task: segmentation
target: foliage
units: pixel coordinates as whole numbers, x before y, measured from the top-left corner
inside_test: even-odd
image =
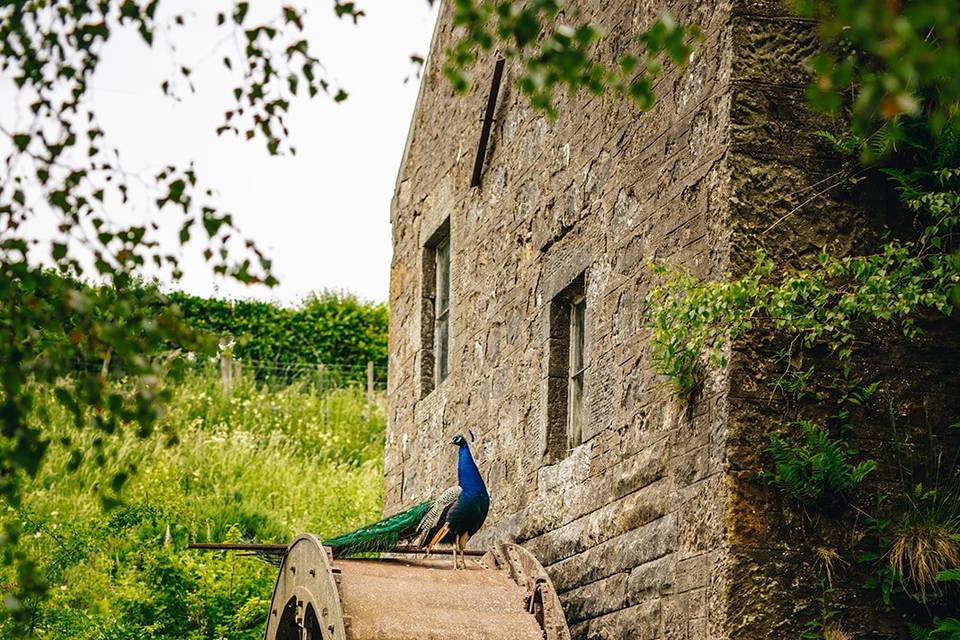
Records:
[[[911,636],[916,640],[960,640],[960,619],[952,618],[940,618],[936,620],[932,628],[927,629],[914,625],[910,625]],[[956,586],[960,586],[960,568],[940,572],[937,576],[937,581],[944,583],[957,583]]]
[[[960,211],[960,160],[955,139],[943,135],[932,149],[922,147],[901,167],[888,166],[885,171],[897,184],[908,211],[914,214],[917,232],[913,239],[887,241],[874,255],[841,257],[822,253],[815,268],[777,270],[772,260],[761,251],[752,269],[742,277],[714,282],[702,282],[683,272],[656,265],[653,270],[663,279],[650,291],[653,363],[661,374],[670,375],[674,392],[682,403],[694,399],[706,365],[725,366],[729,341],[759,328],[788,337],[791,346],[780,356],[787,368],[777,388],[795,400],[806,396],[813,369],[797,369],[790,363],[798,351],[828,344],[846,372],[865,325],[896,325],[908,338],[919,335],[918,318],[932,314],[951,316],[960,301],[960,262],[953,239]],[[942,592],[930,584],[931,573],[953,561],[956,525],[919,520],[912,524],[905,518],[894,522],[873,518],[883,554],[863,553],[860,560],[873,563],[875,576],[869,584],[880,589],[884,603],[893,608],[898,592],[925,599],[924,583],[934,596]],[[852,489],[873,468],[872,463],[850,464],[851,450],[845,443],[807,425],[805,442],[794,446],[773,435],[768,450],[775,469],[766,475],[773,484],[808,505]],[[838,403],[863,404],[877,388],[878,381],[842,393]],[[912,513],[909,508],[898,507],[900,515]],[[838,405],[836,416],[847,410]],[[822,377],[818,384],[830,386]]]
[[[788,266],[776,264],[762,248],[748,272],[716,281],[704,281],[667,265],[651,265],[657,279],[649,297],[653,366],[666,377],[681,405],[694,402],[708,367],[726,366],[732,342],[749,333],[788,345],[775,360],[786,369],[773,386],[797,412],[814,411],[840,419],[845,428],[831,432],[806,419],[799,422],[801,440],[772,434],[767,450],[773,466],[764,475],[776,486],[805,505],[828,502],[837,504],[877,467],[873,461],[852,463],[853,450],[846,441],[852,407],[860,411],[880,385],[895,395],[895,385],[842,380],[821,365],[828,361],[848,379],[857,351],[884,326],[898,328],[909,340],[919,337],[926,322],[955,315],[960,304],[960,251],[956,241],[960,210],[960,44],[957,34],[959,4],[925,0],[914,2],[795,0],[800,15],[817,18],[822,48],[809,62],[814,77],[806,92],[812,106],[837,114],[841,129],[819,134],[848,157],[835,186],[859,182],[864,173],[885,174],[901,195],[903,221],[896,236],[886,236],[871,255],[840,255],[824,250],[814,262]],[[960,503],[955,498],[955,478],[933,478],[928,482],[902,485],[890,494],[881,494],[870,512],[850,504],[864,519],[869,535],[856,544],[877,545],[859,556],[874,572],[867,586],[879,588],[884,607],[895,611],[915,600],[924,606],[932,617],[949,610],[950,587],[944,584],[958,563]],[[912,627],[915,638],[958,638],[956,618],[939,618],[932,628]],[[825,638],[833,628],[826,617],[810,622],[806,634]],[[955,439],[937,441],[938,456],[956,446]],[[815,363],[803,367],[804,354],[816,350]],[[766,230],[776,228],[792,211]]]
[[[890,530],[890,541],[887,556],[889,564],[901,581],[904,588],[912,597],[923,602],[943,596],[942,586],[952,575],[951,570],[960,568],[960,477],[953,468],[951,477],[945,478],[929,487],[919,482],[901,494],[902,506],[898,510],[901,514]]]
[[[955,458],[952,462],[944,460],[947,452],[931,431],[924,439],[923,451],[912,454],[919,461],[914,465],[906,464],[904,455],[896,456],[900,480],[896,490],[878,494],[874,514],[867,517],[867,530],[876,541],[876,549],[865,552],[857,559],[872,566],[873,575],[865,586],[879,590],[885,608],[894,609],[896,596],[901,594],[928,607],[948,598],[948,584],[960,565],[960,473]]]
[[[834,589],[827,580],[821,578],[818,585],[819,589],[817,600],[820,610],[819,617],[807,621],[804,626],[804,630],[800,635],[801,640],[847,640],[848,636],[836,626],[835,620],[841,612],[834,603]]]
[[[310,365],[318,363],[358,363],[362,366],[369,360],[382,370],[387,368],[387,332],[389,316],[386,305],[362,302],[352,295],[327,292],[307,298],[295,308],[285,308],[266,302],[237,300],[231,301],[206,298],[179,293],[170,294],[170,300],[178,306],[187,324],[195,329],[209,332],[220,337],[229,336],[236,339],[234,357],[270,362]]]
[[[860,554],[857,559],[858,562],[868,564],[872,570],[872,574],[864,584],[865,588],[879,590],[883,607],[888,610],[893,609],[894,597],[898,594],[903,592],[902,583],[902,578],[888,562],[884,561],[884,555],[891,545],[890,529],[892,521],[879,515],[868,514],[865,520],[865,528],[867,532],[876,538],[878,551],[871,550]],[[875,497],[874,513],[880,514],[889,496],[884,493],[878,493]]]
[[[355,363],[363,369],[367,361],[373,361],[379,370],[385,371],[387,364],[388,311],[386,305],[360,302],[355,296],[327,292],[307,298],[295,308],[287,308],[261,301],[229,301],[205,298],[181,293],[169,293],[170,302],[177,305],[187,325],[197,330],[207,332],[221,339],[228,337],[235,339],[233,354],[236,358],[305,366],[320,363]]]
[[[939,619],[932,629],[927,630],[917,627],[911,627],[911,635],[916,640],[960,640],[960,620],[953,618]]]
[[[960,97],[960,4],[938,0],[915,0],[910,2],[892,3],[882,0],[794,0],[793,5],[801,15],[818,19],[822,49],[809,62],[815,79],[808,86],[807,95],[813,105],[834,112],[848,108],[852,134],[867,136],[885,127],[885,144],[879,149],[866,149],[866,157],[887,151],[899,141],[910,137],[902,126],[912,118],[924,120],[933,133],[956,127],[957,107]]]
[[[98,435],[89,451],[67,441],[63,444],[71,449],[71,468],[86,456],[98,457],[107,438],[133,424],[143,438],[153,433],[160,403],[169,397],[161,378],[166,374],[176,377],[180,369],[157,355],[166,344],[173,343],[195,350],[207,348],[207,341],[184,325],[176,311],[167,306],[165,297],[154,289],[135,288],[124,276],[115,280],[116,287],[78,287],[73,280],[53,272],[7,263],[0,279],[0,349],[3,427],[0,449],[3,453],[0,471],[0,495],[16,505],[20,499],[18,488],[23,475],[35,475],[45,452],[55,437],[47,430],[49,411],[34,409],[37,383],[49,385],[77,428],[87,426]],[[65,377],[81,359],[119,364],[138,378],[136,383],[120,389],[98,371]]]
[[[119,31],[133,28],[147,46],[158,48],[157,30],[173,35],[189,18],[183,14],[165,18],[158,0],[73,1],[0,3],[0,72],[17,87],[13,103],[26,116],[0,126],[4,172],[0,185],[0,388],[0,499],[16,508],[22,501],[20,486],[38,473],[45,453],[58,443],[49,408],[36,394],[45,384],[90,438],[82,441],[67,433],[68,468],[77,467],[84,458],[102,461],[104,449],[134,433],[141,437],[150,436],[168,394],[162,383],[167,367],[158,347],[173,345],[192,352],[203,347],[203,341],[156,292],[146,292],[134,285],[135,275],[147,273],[168,282],[181,279],[180,255],[193,237],[215,273],[244,282],[275,283],[269,259],[242,236],[193,165],[165,166],[145,179],[127,173],[99,123],[90,90],[105,45]],[[225,113],[221,133],[233,132],[264,140],[269,154],[290,150],[283,117],[298,86],[312,96],[329,87],[303,35],[302,10],[285,6],[277,23],[253,24],[247,19],[249,2],[236,2],[216,20],[225,35],[238,35],[247,45],[222,62],[234,79],[236,106]],[[6,596],[7,605],[39,595],[44,585],[32,577],[32,563],[17,545],[21,532],[13,520],[0,534],[4,563],[16,563],[21,570],[20,593]],[[133,378],[123,389],[94,373],[71,375],[77,361],[113,362]],[[175,60],[172,75],[160,85],[171,99],[192,89],[190,68]],[[128,224],[109,214],[125,208],[136,195],[150,206],[141,222]],[[110,482],[116,494],[130,474],[130,469],[116,469]],[[358,16],[354,4],[334,2],[337,16]],[[104,283],[104,288],[90,289],[77,283],[85,279]]]
[[[563,87],[572,94],[584,89],[597,96],[610,91],[629,97],[644,111],[654,105],[653,81],[663,71],[662,54],[679,67],[686,64],[692,51],[691,42],[702,37],[697,29],[677,24],[667,12],[636,36],[634,45],[637,49],[619,56],[614,65],[606,65],[598,60],[591,50],[602,36],[601,28],[587,20],[582,22],[575,8],[560,0],[538,0],[522,3],[511,0],[455,0],[453,22],[460,30],[460,38],[448,49],[444,72],[455,89],[464,94],[470,87],[469,73],[478,62],[481,54],[495,51],[498,56],[522,59],[525,68],[518,80],[518,85],[533,107],[544,110],[551,118],[556,118],[555,92]]]
[[[35,411],[48,411],[56,434],[38,474],[23,485],[23,504],[0,512],[2,520],[16,523],[23,532],[21,550],[37,561],[33,578],[49,585],[49,592],[20,601],[20,616],[0,616],[0,635],[10,637],[21,620],[20,633],[47,638],[226,638],[260,638],[276,570],[254,559],[184,549],[187,541],[287,541],[304,530],[330,535],[353,528],[380,515],[384,416],[381,407],[365,420],[365,397],[359,390],[335,390],[319,397],[310,389],[295,386],[269,392],[245,376],[229,395],[224,393],[216,376],[191,371],[177,388],[159,425],[180,435],[172,445],[126,433],[112,442],[102,466],[85,461],[73,473],[66,470],[72,452],[58,441],[67,436],[83,447],[92,447],[93,432],[78,432],[48,386],[37,390]],[[91,487],[101,486],[112,471],[125,472],[134,466],[137,470],[123,488],[121,505],[105,513]],[[7,585],[18,580],[13,566],[0,570],[0,583]]]
[[[914,195],[907,186],[920,170],[901,178],[907,207],[914,212],[922,229],[916,241],[890,240],[876,254],[860,256],[837,256],[821,251],[814,268],[777,270],[774,262],[761,249],[750,272],[734,280],[702,281],[685,272],[653,264],[652,269],[661,279],[647,296],[651,307],[653,363],[659,373],[670,377],[677,398],[686,403],[695,392],[704,363],[723,366],[727,363],[724,348],[728,341],[756,328],[770,328],[797,339],[803,348],[827,341],[842,361],[849,360],[859,326],[871,322],[896,324],[908,336],[917,336],[916,318],[930,311],[950,316],[960,295],[960,254],[952,253],[952,235],[960,219],[960,155],[955,155],[956,168],[931,170],[925,176],[935,187]],[[960,154],[954,143],[953,153]]]
[[[771,483],[788,493],[803,504],[810,505],[846,497],[861,484],[865,477],[875,470],[877,465],[873,459],[854,464],[849,461],[857,453],[842,440],[832,438],[825,429],[808,421],[801,421],[794,425],[803,436],[803,441],[795,446],[776,434],[771,434],[767,450],[773,460],[774,470],[768,474]]]

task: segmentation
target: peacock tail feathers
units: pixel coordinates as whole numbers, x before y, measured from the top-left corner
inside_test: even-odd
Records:
[[[383,552],[393,549],[399,541],[414,536],[417,532],[420,524],[424,517],[430,510],[433,502],[429,500],[418,504],[405,511],[400,512],[373,524],[362,527],[354,531],[332,538],[324,540],[324,545],[331,547],[334,557],[340,557],[362,553]]]

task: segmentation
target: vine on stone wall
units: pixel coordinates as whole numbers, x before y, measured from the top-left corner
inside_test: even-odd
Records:
[[[906,205],[924,226],[916,241],[892,240],[882,245],[877,253],[863,256],[836,256],[824,251],[817,256],[817,266],[805,269],[779,269],[764,250],[758,250],[753,267],[740,278],[705,282],[686,272],[663,265],[652,265],[653,273],[662,278],[647,297],[651,308],[653,357],[657,372],[668,377],[676,397],[685,404],[694,396],[700,384],[705,365],[726,365],[725,345],[745,332],[764,326],[794,337],[800,346],[808,348],[818,343],[828,343],[842,361],[850,360],[860,322],[882,322],[896,325],[908,338],[918,335],[917,318],[928,311],[949,316],[960,303],[960,254],[953,252],[953,234],[960,220],[960,165],[956,168],[931,169],[928,176],[935,185],[928,191],[918,191],[916,175],[900,175]],[[955,138],[950,142],[960,150]]]

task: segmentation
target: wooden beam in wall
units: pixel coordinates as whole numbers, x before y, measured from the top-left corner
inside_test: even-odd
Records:
[[[483,121],[480,138],[470,187],[480,187],[481,179],[487,147],[502,76],[505,60],[501,58],[496,61],[493,77]]]

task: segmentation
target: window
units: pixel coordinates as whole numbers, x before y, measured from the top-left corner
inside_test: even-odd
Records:
[[[436,378],[435,382],[437,385],[447,377],[449,370],[449,318],[450,296],[450,240],[448,235],[435,247],[436,296],[435,301],[435,334],[434,352],[436,360]]]
[[[421,343],[420,372],[421,397],[425,397],[446,378],[449,372],[450,348],[450,322],[451,284],[450,275],[451,253],[449,218],[436,230],[425,244],[422,257]]]
[[[581,295],[569,302],[570,328],[569,327],[570,344],[569,354],[568,403],[566,420],[568,449],[582,444],[583,403],[585,368],[584,350],[585,346],[585,312],[586,306],[585,297]]]
[[[586,303],[584,292],[584,275],[582,274],[551,301],[549,319],[550,329],[548,355],[547,414],[547,428],[545,454],[548,462],[554,462],[564,457],[569,450],[581,444],[583,440],[585,379],[587,366]]]

